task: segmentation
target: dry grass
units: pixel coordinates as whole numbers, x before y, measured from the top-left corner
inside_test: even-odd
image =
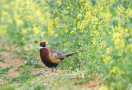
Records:
[[[31,70],[31,74],[35,75],[36,74],[41,72],[41,74],[39,74],[39,75],[35,77],[35,79],[30,80],[30,83],[35,84],[39,83],[38,82],[42,84],[42,83],[46,85],[48,84],[48,88],[53,88],[51,87],[55,85],[55,83],[56,83],[58,87],[58,88],[56,89],[61,90],[65,88],[73,89],[72,88],[79,90],[77,89],[86,90],[86,89],[93,90],[97,90],[99,88],[100,84],[98,79],[90,81],[84,82],[86,83],[75,84],[75,82],[79,81],[79,80],[84,77],[82,76],[84,72],[83,71],[75,72],[60,70],[58,70],[52,73],[50,69],[46,67],[44,68],[32,68]],[[15,70],[20,66],[25,64],[24,60],[20,60],[19,58],[12,58],[10,57],[15,57],[19,56],[14,53],[10,52],[2,51],[1,53],[0,51],[1,57],[3,60],[4,58],[4,62],[0,62],[0,65],[1,69],[5,68],[9,66],[13,66],[13,68],[9,69],[7,75],[4,75],[11,80],[11,79],[15,77],[19,77],[20,75],[20,71]],[[0,79],[0,84],[6,85],[4,84],[9,82],[1,78]],[[20,86],[22,87],[19,87],[19,89],[24,89],[24,86]],[[48,82],[43,79],[48,78],[47,80],[51,82]],[[70,76],[71,75],[75,76],[71,78],[67,76]],[[58,85],[62,82],[62,83],[64,82],[64,84]],[[60,80],[59,79],[59,84],[58,82],[58,77]],[[72,84],[67,84],[70,82]],[[66,82],[66,85],[63,85],[65,84]],[[64,78],[62,79],[59,78]],[[17,83],[19,84],[18,81]],[[15,81],[14,83],[16,83]],[[13,83],[12,84],[13,86]]]

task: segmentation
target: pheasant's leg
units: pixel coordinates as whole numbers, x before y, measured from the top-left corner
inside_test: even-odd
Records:
[[[53,66],[52,68],[52,73],[53,71]]]
[[[57,68],[55,66],[55,68],[57,72]]]

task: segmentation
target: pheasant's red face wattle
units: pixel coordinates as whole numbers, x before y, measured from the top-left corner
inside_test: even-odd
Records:
[[[46,42],[42,42],[42,45],[45,45]]]

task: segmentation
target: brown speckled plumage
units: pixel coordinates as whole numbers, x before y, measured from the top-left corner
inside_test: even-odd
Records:
[[[52,68],[52,73],[53,71],[53,67],[56,67],[58,64],[59,66],[59,64],[61,61],[62,60],[65,58],[70,56],[78,52],[84,51],[83,50],[72,52],[64,54],[61,54],[60,52],[53,49],[48,49],[44,46],[46,46],[46,42],[41,42],[40,45],[41,49],[40,47],[40,56],[42,61],[47,67]]]

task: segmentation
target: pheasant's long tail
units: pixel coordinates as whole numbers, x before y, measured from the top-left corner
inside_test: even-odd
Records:
[[[63,53],[64,57],[68,57],[71,56],[76,53],[84,51],[85,50],[81,50],[77,51],[68,53],[64,54]]]

